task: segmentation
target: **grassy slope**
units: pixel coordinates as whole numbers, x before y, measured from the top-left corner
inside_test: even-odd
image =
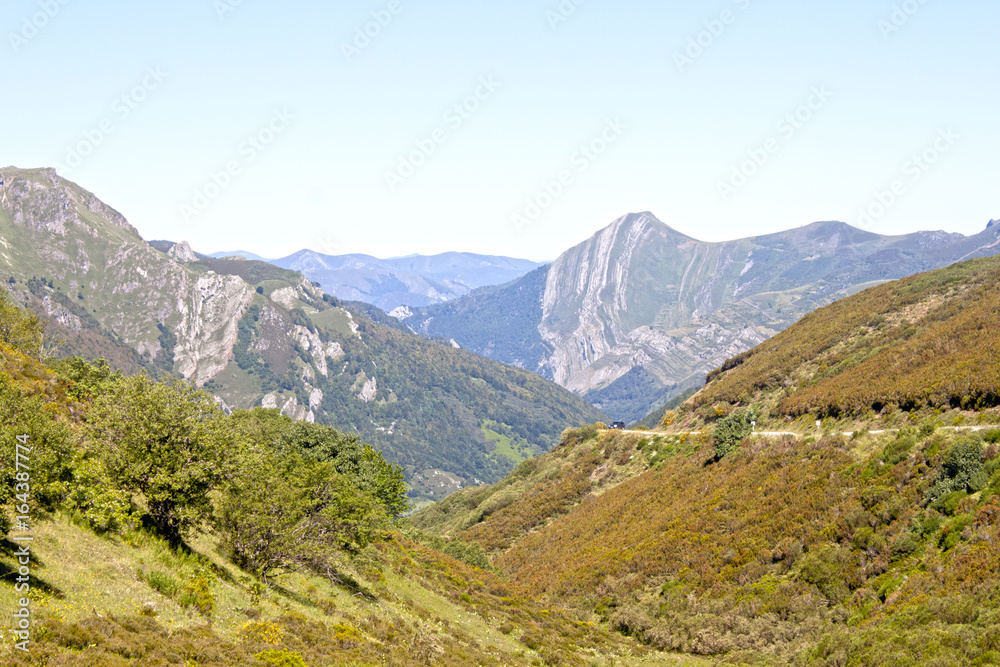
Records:
[[[698,666],[700,662],[674,656],[646,655],[646,649],[596,624],[593,615],[572,613],[557,605],[543,605],[514,584],[408,540],[397,531],[357,559],[341,563],[336,581],[303,573],[284,576],[272,590],[255,589],[255,582],[224,558],[212,533],[197,534],[190,542],[191,552],[173,552],[163,541],[138,531],[101,537],[77,525],[68,515],[45,515],[36,508],[31,511],[30,593],[33,636],[29,654],[13,650],[12,625],[0,627],[0,664],[14,666],[50,664],[111,667],[130,664],[241,665],[263,664],[336,665],[602,664],[669,664]],[[82,406],[66,397],[64,384],[42,365],[0,344],[0,368],[21,390],[42,398],[38,419],[60,421],[72,428]],[[0,544],[0,616],[10,619],[24,593],[14,591],[18,562],[15,543],[3,540]],[[264,651],[280,652],[293,662],[264,663],[252,657]]]
[[[204,534],[193,542],[194,552],[183,556],[169,550],[161,541],[139,534],[103,539],[59,516],[40,522],[35,529],[31,595],[36,637],[27,656],[10,649],[13,638],[7,629],[1,635],[0,663],[13,666],[59,661],[61,665],[169,664],[226,665],[260,664],[251,657],[263,650],[298,652],[308,665],[397,665],[542,664],[648,664],[701,665],[699,661],[664,655],[646,655],[640,646],[555,607],[544,607],[501,579],[400,538],[374,550],[365,564],[345,567],[340,587],[318,576],[292,575],[257,600],[247,577],[217,554],[213,537]],[[183,594],[166,595],[139,575],[155,571],[183,586],[200,573],[207,574],[214,607],[209,617],[179,603]],[[0,615],[9,618],[15,609],[16,596],[9,582],[0,585]],[[6,572],[15,566],[9,543],[0,554],[0,565]]]

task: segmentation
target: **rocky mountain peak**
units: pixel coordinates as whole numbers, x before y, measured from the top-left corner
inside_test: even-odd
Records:
[[[168,252],[168,255],[177,261],[185,263],[194,262],[198,260],[198,257],[192,249],[187,241],[183,241],[172,246]]]
[[[58,176],[54,168],[22,169],[10,167],[4,169],[5,193],[9,203],[11,219],[14,224],[36,231],[66,237],[68,228],[78,228],[90,236],[96,236],[100,231],[93,226],[105,221],[138,237],[138,232],[130,225],[122,214],[103,203],[93,194]]]

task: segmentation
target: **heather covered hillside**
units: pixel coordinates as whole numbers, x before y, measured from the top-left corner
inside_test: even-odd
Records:
[[[971,260],[867,290],[810,314],[797,325],[748,352],[731,359],[709,376],[710,382],[691,402],[696,407],[724,402],[746,404],[756,400],[777,399],[772,412],[782,416],[815,415],[821,417],[861,417],[898,410],[913,411],[928,408],[973,410],[996,407],[1000,400],[1000,259],[994,257]]]
[[[622,432],[594,427],[566,430],[560,448],[520,467],[499,485],[464,491],[420,512],[412,521],[425,530],[482,544],[497,570],[549,600],[559,600],[600,615],[621,632],[654,647],[712,656],[726,664],[775,665],[1000,665],[1000,419],[994,334],[998,329],[997,259],[970,261],[861,292],[814,313],[753,350],[727,362],[692,399],[665,413],[655,431]]]

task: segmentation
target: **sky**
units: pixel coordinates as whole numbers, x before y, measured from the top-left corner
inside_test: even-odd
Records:
[[[0,165],[54,168],[123,213],[146,239],[186,240],[201,253],[238,249],[276,258],[306,247],[329,254],[360,252],[382,257],[455,250],[550,260],[627,212],[650,211],[670,226],[700,240],[718,241],[769,233],[822,220],[840,220],[884,235],[934,229],[974,235],[1000,214],[1000,4],[994,0],[847,0],[831,3],[755,0],[662,1],[608,0],[370,0],[343,2],[252,0],[173,0],[169,3],[66,0],[5,0],[0,9]]]

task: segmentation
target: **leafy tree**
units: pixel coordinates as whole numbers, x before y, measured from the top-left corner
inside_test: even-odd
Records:
[[[215,523],[222,537],[222,546],[235,563],[269,583],[275,577],[287,572],[308,569],[336,579],[336,563],[341,554],[355,555],[372,542],[382,537],[389,524],[388,515],[379,501],[355,486],[349,477],[339,473],[331,463],[264,452],[254,452],[244,459],[238,473],[220,500]]]
[[[110,365],[103,357],[92,363],[79,356],[75,356],[59,360],[51,364],[52,370],[71,386],[66,392],[74,398],[82,400],[91,399],[100,393],[102,387],[108,384],[120,381],[124,378],[119,371],[113,371]]]
[[[0,372],[0,469],[0,505],[11,503],[15,506],[25,503],[16,495],[30,493],[29,507],[50,510],[55,509],[65,496],[72,480],[70,432],[64,421],[53,418],[41,397],[27,395],[6,373]],[[0,506],[0,538],[12,527],[8,514]],[[24,478],[25,468],[17,469],[18,451],[22,454],[21,461],[30,471],[30,482]],[[31,491],[24,490],[27,483]]]
[[[220,430],[211,426],[224,416],[209,395],[183,383],[158,383],[142,374],[108,385],[94,402],[88,416],[87,431],[111,478],[123,489],[142,495],[152,526],[176,548],[180,545],[184,533],[208,516],[210,509],[208,493],[222,477],[221,461],[224,441]]]
[[[394,518],[409,509],[406,493],[405,474],[402,466],[387,462],[381,452],[368,445],[361,443],[356,435],[344,434],[329,426],[295,421],[276,410],[257,407],[249,411],[242,410],[236,411],[219,425],[247,449],[261,452],[270,451],[282,457],[301,458],[330,463],[336,472],[348,476],[357,487],[379,501],[389,516]]]
[[[13,302],[6,290],[0,290],[0,342],[25,355],[36,359],[40,357],[43,343],[43,327],[37,315],[23,309]]]
[[[741,441],[753,432],[753,423],[758,419],[758,412],[756,406],[751,408],[737,410],[718,421],[713,436],[714,451],[717,461],[736,449]]]

